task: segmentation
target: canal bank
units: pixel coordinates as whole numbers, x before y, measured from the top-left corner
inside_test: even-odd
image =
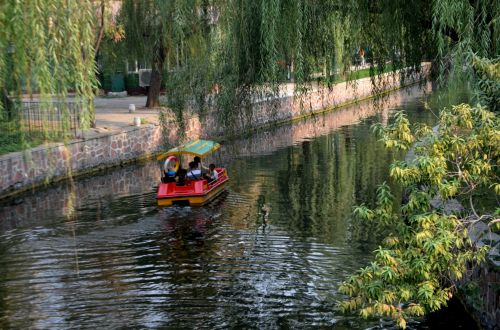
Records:
[[[143,109],[126,115],[127,109],[118,109],[103,109],[107,114],[97,113],[97,129],[83,132],[79,138],[65,143],[53,143],[22,151],[0,156],[0,199],[15,195],[21,192],[71,177],[88,174],[106,168],[116,166],[150,157],[166,146],[177,144],[180,136],[189,139],[202,137],[207,138],[226,135],[224,128],[218,123],[215,111],[209,111],[203,118],[195,114],[186,113],[184,134],[179,134],[179,124],[174,120],[168,120],[161,126],[158,121],[158,114],[148,112],[146,117]],[[317,86],[307,93],[299,96],[293,94],[293,88],[285,84],[279,98],[255,100],[249,112],[245,111],[236,120],[232,131],[247,132],[262,127],[283,123],[330,111],[366,99],[376,97],[419,82],[427,78],[431,68],[431,63],[423,63],[420,72],[404,73],[387,73],[377,78],[375,85],[369,77],[350,82],[339,83],[330,88]],[[132,126],[131,118],[142,117],[145,124],[140,126]],[[113,102],[109,99],[108,108]]]

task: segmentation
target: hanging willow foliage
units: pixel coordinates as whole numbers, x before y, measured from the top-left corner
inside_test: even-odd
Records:
[[[95,39],[93,26],[95,13],[92,1],[40,0],[22,0],[20,1],[0,1],[0,89],[2,96],[0,103],[0,120],[14,120],[20,122],[20,107],[14,106],[21,98],[23,94],[38,94],[37,98],[43,103],[42,110],[51,111],[53,101],[64,101],[70,90],[75,90],[77,100],[84,102],[80,116],[82,128],[90,127],[93,117],[93,90],[95,86],[94,53],[92,45]]]
[[[500,62],[499,44],[500,38],[500,5],[499,1],[481,0],[433,0],[432,5],[432,25],[435,38],[440,73],[438,81],[442,82],[450,75],[463,79],[474,80],[473,59],[476,56]]]
[[[178,113],[180,119],[184,108],[189,107],[204,110],[207,102],[212,102],[217,111],[219,121],[226,129],[239,120],[244,122],[252,101],[260,97],[275,97],[279,92],[279,84],[285,81],[290,73],[299,93],[306,90],[314,75],[329,86],[341,75],[348,73],[360,48],[367,48],[376,66],[372,72],[374,76],[384,71],[387,61],[392,61],[394,70],[404,67],[412,67],[418,69],[423,58],[430,57],[428,44],[430,36],[430,5],[423,1],[408,5],[405,1],[347,1],[271,0],[247,1],[239,0],[169,1],[147,1],[127,0],[122,3],[121,19],[124,24],[130,59],[141,59],[151,64],[159,79],[153,78],[151,89],[155,89],[158,98],[161,79],[161,70],[165,70],[168,105]],[[156,107],[159,102],[149,99],[148,104]]]
[[[126,0],[123,6],[122,17],[125,22],[130,53],[137,58],[145,59],[155,68],[168,70],[165,76],[169,106],[182,118],[183,108],[196,108],[203,111],[208,101],[217,110],[219,124],[228,129],[238,121],[243,124],[249,120],[251,103],[260,98],[272,99],[278,95],[280,86],[290,73],[298,93],[305,91],[314,77],[330,87],[339,76],[348,77],[360,49],[365,50],[371,66],[371,74],[374,84],[378,83],[377,76],[386,71],[389,63],[394,72],[404,67],[419,72],[422,60],[438,59],[439,67],[444,68],[453,60],[455,69],[465,62],[453,54],[462,54],[462,59],[470,59],[473,51],[491,59],[497,53],[498,23],[498,4],[484,0],[468,1],[437,0],[431,1],[378,0],[324,1],[296,0],[260,0],[148,1]],[[450,71],[440,70],[441,77],[445,77]]]
[[[252,101],[260,97],[278,96],[279,84],[285,82],[289,69],[298,94],[306,90],[314,77],[329,86],[341,75],[345,76],[351,69],[360,48],[367,49],[373,61],[373,77],[385,71],[387,61],[393,61],[393,71],[407,66],[419,71],[421,59],[432,57],[427,44],[432,36],[430,30],[430,5],[423,1],[412,4],[402,1],[333,1],[277,0],[245,1],[219,1],[220,19],[215,27],[222,32],[212,34],[212,44],[218,44],[218,51],[214,58],[214,74],[210,76],[221,90],[215,97],[220,122],[227,128],[239,118],[245,118]]]

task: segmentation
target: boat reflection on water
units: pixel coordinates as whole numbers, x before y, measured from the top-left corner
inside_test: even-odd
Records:
[[[163,223],[162,228],[165,235],[164,241],[171,248],[175,250],[181,250],[187,248],[192,245],[203,246],[207,237],[207,232],[214,229],[217,221],[221,216],[224,202],[229,193],[228,191],[225,191],[208,205],[204,207],[174,206],[167,208],[160,208],[158,211],[158,219]]]
[[[212,217],[203,209],[193,209],[189,207],[176,207],[174,206],[167,211],[163,210],[159,211],[160,220],[164,221],[163,231],[165,235],[165,240],[171,248],[181,250],[193,244],[199,245],[203,245],[206,233],[209,228],[213,223]]]

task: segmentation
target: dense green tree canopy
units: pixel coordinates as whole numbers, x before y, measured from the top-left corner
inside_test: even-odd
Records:
[[[202,53],[206,55],[207,29],[210,23],[210,8],[209,1],[194,0],[186,1],[175,0],[169,1],[152,0],[148,1],[125,0],[122,4],[119,20],[124,26],[126,35],[125,42],[126,58],[133,61],[138,60],[148,63],[152,69],[151,85],[148,92],[147,107],[159,107],[159,93],[165,71],[179,70],[188,68],[192,71],[196,70],[196,62],[187,62],[192,58]],[[172,89],[187,98],[190,91],[186,89],[190,82],[184,81]],[[206,59],[201,59],[204,63]]]
[[[279,82],[284,81],[289,71],[301,92],[314,75],[329,84],[352,68],[360,49],[365,50],[376,75],[390,62],[394,70],[403,67],[418,69],[421,60],[435,60],[442,77],[454,75],[477,78],[477,72],[471,65],[474,56],[498,63],[498,30],[499,5],[497,1],[479,0],[387,1],[353,0],[349,1],[271,0],[248,1],[240,0],[141,1],[127,0],[121,3],[120,19],[125,29],[126,57],[146,61],[155,70],[148,105],[157,106],[162,75],[166,77],[168,105],[179,113],[188,106],[204,110],[208,101],[214,102],[222,123],[230,124],[249,104],[256,93],[276,94]],[[53,95],[63,96],[72,88],[82,97],[91,97],[94,84],[94,66],[91,61],[102,37],[98,15],[107,0],[70,2],[63,0],[40,0],[36,1],[3,1],[0,6],[0,88],[3,94],[0,110],[9,102],[5,97],[35,91],[44,98]],[[498,84],[489,82],[487,96],[494,99]]]

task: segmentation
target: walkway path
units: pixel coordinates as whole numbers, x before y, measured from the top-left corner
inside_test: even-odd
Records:
[[[95,98],[94,102],[96,114],[96,132],[104,132],[114,130],[133,125],[134,117],[140,117],[150,123],[158,123],[159,109],[150,109],[145,107],[147,96],[104,97],[100,96]],[[293,83],[280,84],[280,92],[279,97],[283,97],[292,96],[294,92],[295,84]],[[129,104],[134,104],[136,111],[131,113],[129,110]],[[311,87],[312,91],[317,90],[317,84],[313,83]],[[264,97],[259,97],[254,101],[263,101],[268,100]]]
[[[96,113],[96,122],[97,130],[101,132],[102,131],[114,130],[133,125],[134,117],[140,117],[151,123],[157,123],[159,111],[158,109],[149,109],[145,108],[146,100],[146,96],[127,96],[125,97],[99,97],[95,98],[94,102]],[[135,104],[136,111],[132,113],[129,112],[129,104]]]
[[[125,96],[123,97],[96,97],[94,101],[96,113],[96,132],[104,132],[114,130],[133,125],[134,117],[140,117],[151,123],[158,123],[158,119],[159,109],[149,109],[145,107],[147,96]],[[280,84],[280,90],[279,97],[287,97],[294,95],[295,83],[290,82]],[[352,72],[370,67],[368,64],[364,66],[351,66]],[[315,91],[319,88],[317,82],[313,81],[309,87],[311,91]],[[134,103],[136,110],[133,114],[129,112],[129,105]],[[257,96],[253,101],[267,101],[266,97]],[[313,76],[316,78],[323,74],[319,73]]]

